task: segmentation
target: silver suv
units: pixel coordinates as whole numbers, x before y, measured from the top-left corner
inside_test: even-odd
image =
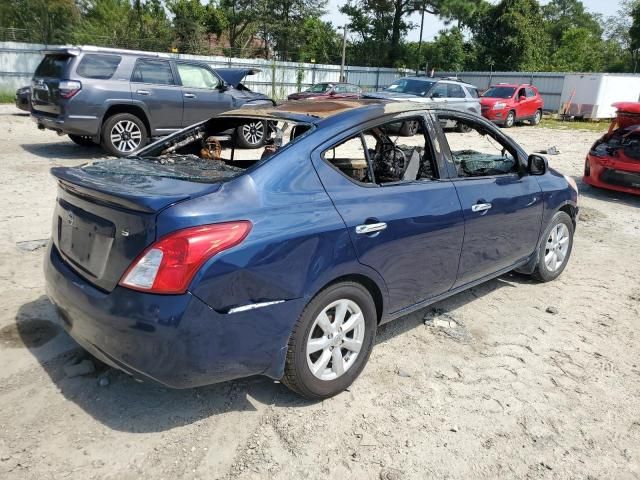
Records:
[[[85,145],[99,143],[110,154],[121,156],[130,154],[144,146],[151,138],[163,136],[226,111],[240,107],[248,103],[272,103],[266,96],[249,90],[241,83],[244,76],[259,71],[251,69],[214,69],[204,62],[176,60],[168,55],[93,47],[63,47],[44,51],[45,55],[35,72],[31,86],[31,114],[39,128],[56,130],[59,134],[67,134],[76,144]],[[261,146],[267,138],[267,122],[254,121],[250,124],[240,126],[235,137],[239,147],[256,148]]]
[[[365,94],[369,98],[381,98],[402,101],[411,101],[421,103],[437,103],[440,107],[481,115],[481,108],[478,91],[475,86],[461,81],[456,78],[438,78],[414,76],[410,77],[404,77],[394,81],[391,85],[380,92]],[[401,134],[412,135],[416,132],[411,132],[412,125],[403,124]],[[461,124],[456,127],[461,130],[466,130],[466,126]],[[453,122],[448,127],[457,126]]]

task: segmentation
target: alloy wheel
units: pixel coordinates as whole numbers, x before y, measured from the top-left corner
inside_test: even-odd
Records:
[[[544,261],[547,268],[550,272],[555,272],[562,266],[564,262],[569,249],[570,237],[568,228],[564,223],[560,223],[552,228],[546,243]]]
[[[135,151],[140,146],[142,139],[142,133],[138,125],[132,121],[128,120],[121,120],[114,124],[110,133],[110,140],[114,147],[119,151],[123,153],[129,153]]]
[[[264,129],[264,123],[261,121],[246,124],[242,126],[242,134],[247,143],[254,145],[256,145],[261,142],[265,134]]]
[[[311,328],[307,341],[306,350],[307,364],[312,374],[317,378],[324,381],[334,380],[340,377],[353,366],[362,348],[365,336],[365,322],[362,310],[354,301],[347,299],[339,299],[326,306],[315,320]]]

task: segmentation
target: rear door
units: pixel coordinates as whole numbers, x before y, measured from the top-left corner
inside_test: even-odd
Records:
[[[141,58],[136,61],[132,75],[130,87],[133,100],[144,104],[148,113],[152,131],[152,135],[165,135],[182,127],[183,106],[182,93],[171,67],[170,61],[158,59]]]
[[[176,66],[182,87],[182,94],[184,102],[184,109],[182,119],[182,126],[188,126],[220,114],[232,108],[232,97],[221,88],[222,84],[221,79],[206,66],[201,64],[182,62],[177,62]]]
[[[467,133],[443,132],[445,139],[443,148],[455,175],[453,182],[462,206],[465,222],[464,241],[455,287],[461,286],[508,268],[529,257],[536,249],[540,234],[543,209],[541,189],[536,178],[525,173],[526,156],[491,124],[469,117],[452,113],[437,116],[465,124],[469,129]]]
[[[34,111],[54,116],[61,114],[61,100],[59,88],[61,80],[68,79],[71,63],[75,57],[67,54],[46,54],[36,69],[32,80],[31,89],[31,96],[32,106]]]
[[[401,121],[417,121],[421,124],[420,132],[411,137],[402,137],[402,146],[394,145],[393,140],[398,138],[392,133],[398,130],[398,120],[392,125],[381,121],[353,129],[326,143],[313,152],[313,162],[324,186],[347,227],[360,262],[373,268],[384,278],[389,294],[389,309],[392,313],[448,291],[455,281],[463,236],[463,220],[459,201],[451,181],[439,176],[443,170],[438,153],[433,148],[423,117],[404,117]],[[395,152],[396,160],[390,158]]]
[[[469,103],[467,100],[465,92],[461,85],[454,83],[447,83],[447,108],[449,108],[461,111],[468,111]]]

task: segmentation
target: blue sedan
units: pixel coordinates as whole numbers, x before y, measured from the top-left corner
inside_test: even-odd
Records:
[[[59,184],[45,271],[48,294],[69,334],[84,348],[103,361],[136,377],[181,389],[259,374],[278,380],[305,397],[326,398],[345,390],[363,370],[373,347],[377,326],[513,270],[550,282],[561,274],[570,256],[578,213],[576,182],[549,167],[545,158],[527,153],[492,124],[476,115],[417,104],[369,100],[294,102],[275,107],[250,107],[231,111],[165,137],[126,159],[106,159],[75,168],[59,167],[51,169]],[[238,149],[234,131],[249,120],[261,120],[268,127],[270,139],[261,150]],[[398,136],[399,127],[409,121],[418,126],[412,136]],[[464,133],[442,128],[451,123],[465,125]]]

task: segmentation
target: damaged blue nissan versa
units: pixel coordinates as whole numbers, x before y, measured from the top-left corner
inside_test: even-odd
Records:
[[[140,379],[159,382],[173,388],[187,388],[258,374],[277,379],[306,398],[326,398],[345,390],[362,371],[371,352],[379,325],[514,269],[546,282],[560,276],[570,257],[578,213],[576,182],[549,167],[544,157],[530,155],[488,121],[468,113],[383,100],[297,101],[274,107],[258,106],[230,111],[170,135],[127,158],[105,159],[74,168],[56,167],[51,170],[59,185],[45,268],[48,294],[69,334],[97,358]],[[256,118],[268,123],[269,139],[261,150],[237,149],[236,127]],[[398,136],[399,125],[408,121],[417,123],[412,136]],[[452,122],[467,126],[462,133],[441,127]]]

